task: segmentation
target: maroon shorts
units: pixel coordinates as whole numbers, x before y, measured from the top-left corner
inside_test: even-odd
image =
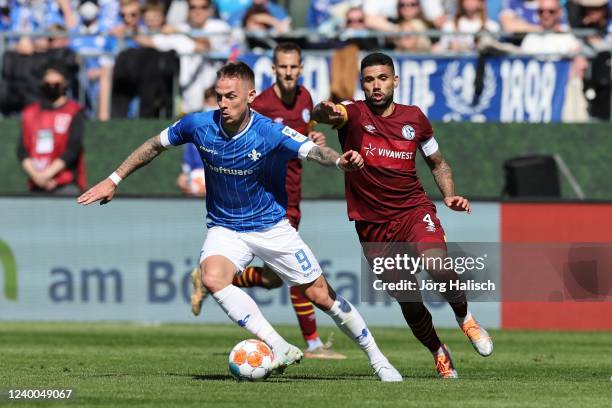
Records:
[[[355,223],[356,228],[362,247],[365,258],[372,268],[375,257],[392,258],[400,254],[407,254],[416,257],[430,249],[446,251],[445,233],[436,214],[436,207],[432,204],[413,208],[405,212],[402,217],[383,223],[376,223],[361,221]],[[386,282],[396,283],[406,279],[416,283],[416,277],[413,272],[409,275],[404,269],[386,269],[376,277]],[[399,301],[410,302],[423,302],[419,291],[398,292],[388,291],[390,295]]]
[[[293,226],[297,231],[298,229],[301,218],[301,213],[300,209],[299,204],[296,206],[288,206],[286,210],[286,217],[289,221],[292,227]]]
[[[356,221],[355,226],[361,243],[415,243],[418,250],[428,248],[428,243],[433,244],[444,244],[446,241],[444,231],[436,214],[435,206],[430,206],[420,206],[409,210],[400,218],[384,223],[375,223],[364,221]]]

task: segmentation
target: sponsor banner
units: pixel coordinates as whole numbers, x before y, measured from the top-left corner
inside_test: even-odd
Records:
[[[194,318],[190,312],[190,271],[195,267],[206,232],[204,201],[188,199],[117,199],[105,206],[79,207],[73,199],[53,198],[0,198],[1,227],[0,232],[0,286],[0,320],[68,320],[91,321],[107,320],[181,322],[228,322],[227,317],[210,298],[204,302],[202,317]],[[361,250],[352,224],[347,220],[345,203],[341,201],[307,201],[302,204],[303,217],[300,231],[305,241],[311,246],[325,273],[337,292],[358,306],[368,322],[378,326],[405,325],[398,306],[392,302],[360,302],[360,270]],[[499,205],[494,203],[476,203],[471,216],[440,208],[438,215],[449,237],[460,236],[467,242],[496,241],[499,236]],[[273,323],[297,323],[286,288],[268,291],[260,289],[247,289],[258,303],[266,317]],[[474,304],[472,309],[482,323],[489,327],[499,327],[500,305],[495,302]],[[429,303],[434,319],[439,326],[457,327],[452,312],[445,303]],[[322,325],[334,324],[325,314],[318,313],[318,322]]]
[[[560,121],[565,97],[565,89],[569,76],[570,60],[541,60],[530,58],[498,57],[481,60],[475,57],[465,57],[439,58],[392,55],[395,63],[395,70],[400,79],[399,85],[395,92],[395,100],[399,103],[419,106],[431,121],[516,122],[544,123]],[[304,66],[302,82],[310,91],[316,104],[330,96],[330,70],[331,58],[306,54],[303,59]],[[272,85],[275,79],[272,72],[272,60],[269,55],[245,54],[239,58],[254,68],[258,92]],[[358,85],[355,99],[363,99],[363,93]]]
[[[610,258],[602,248],[609,248],[612,242],[612,204],[520,203],[502,203],[501,208],[501,238],[504,243],[525,243],[525,247],[536,243],[567,242],[566,252],[542,261],[539,267],[534,264],[527,266],[523,260],[516,259],[511,252],[503,256],[503,284],[511,291],[513,282],[522,277],[534,281],[536,286],[548,272],[550,265],[563,260],[565,265],[557,279],[569,284],[571,290],[563,293],[551,290],[550,297],[545,301],[531,302],[504,302],[502,309],[502,327],[513,329],[582,330],[612,330],[612,302],[608,301],[612,293],[612,283],[610,279]],[[561,302],[550,302],[568,294],[572,296]],[[599,297],[599,301],[585,301],[594,297]]]

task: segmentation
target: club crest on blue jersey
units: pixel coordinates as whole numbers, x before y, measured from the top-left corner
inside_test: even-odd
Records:
[[[257,152],[254,148],[249,155],[248,153],[248,157],[253,161],[256,161],[260,159],[261,155],[261,153]]]

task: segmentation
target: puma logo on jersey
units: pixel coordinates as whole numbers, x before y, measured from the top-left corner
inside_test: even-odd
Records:
[[[372,133],[376,131],[376,130],[375,126],[368,124],[369,125],[365,125],[364,127],[366,131]]]

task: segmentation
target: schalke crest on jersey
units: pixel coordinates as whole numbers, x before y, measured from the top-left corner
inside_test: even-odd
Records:
[[[309,123],[311,115],[309,110],[305,108],[302,112],[302,118],[304,122],[305,123]]]
[[[415,130],[412,126],[408,125],[404,125],[402,129],[402,135],[405,139],[409,140],[413,140],[415,138],[416,134]]]

